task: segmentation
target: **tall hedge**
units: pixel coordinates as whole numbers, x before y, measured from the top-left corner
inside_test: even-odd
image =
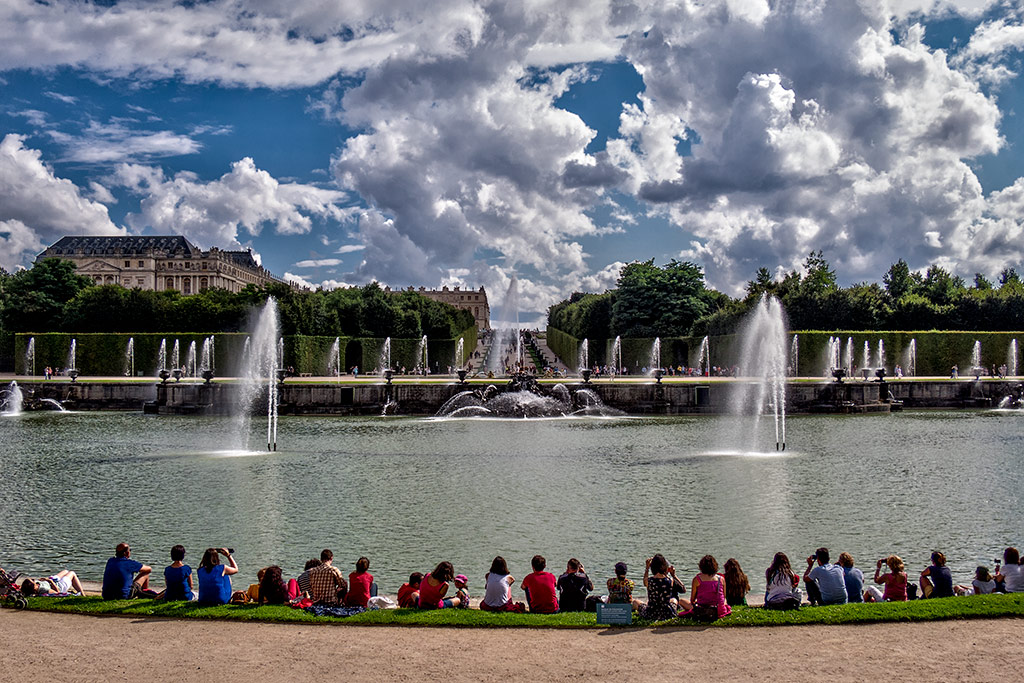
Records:
[[[962,375],[968,375],[974,343],[980,340],[982,366],[990,370],[992,366],[1009,365],[1009,351],[1014,340],[1018,341],[1018,366],[1021,361],[1019,346],[1024,340],[1024,332],[894,331],[885,332],[845,331],[831,332],[799,331],[788,334],[786,351],[791,354],[794,335],[797,339],[798,376],[826,376],[829,336],[839,336],[844,355],[848,338],[853,340],[855,366],[862,367],[864,341],[869,343],[872,367],[876,366],[878,339],[883,341],[886,369],[891,375],[896,364],[903,366],[905,372],[909,371],[909,351],[911,340],[916,341],[917,375],[943,376],[949,374],[952,366],[957,364]],[[661,338],[661,365],[697,367],[702,337]],[[709,335],[709,365],[731,367],[740,364],[742,337],[738,335]],[[549,327],[547,331],[548,345],[569,368],[577,368],[580,340],[558,329]],[[648,364],[653,339],[621,339],[623,364],[632,372]],[[593,339],[588,341],[590,365],[604,365],[609,361],[612,340]]]
[[[30,339],[35,341],[35,374],[40,376],[47,365],[55,369],[68,367],[71,341],[76,341],[76,367],[83,375],[120,376],[127,373],[127,348],[129,339],[133,339],[135,376],[156,376],[159,369],[157,359],[161,342],[166,341],[167,363],[170,367],[174,342],[178,340],[180,365],[186,365],[190,343],[196,342],[197,369],[204,339],[214,337],[214,372],[221,376],[238,376],[247,334],[235,333],[198,334],[192,333],[144,334],[112,333],[92,333],[82,334],[50,333],[36,334],[20,333],[14,336],[15,373],[23,375],[32,373],[32,368],[26,366],[26,353]],[[284,365],[294,367],[296,372],[317,375],[326,375],[331,346],[337,338],[325,336],[290,335],[284,337]],[[362,339],[363,359],[346,358],[345,349],[351,338],[340,337],[340,357],[342,372],[357,363],[364,372],[375,370],[383,339]],[[428,340],[428,359],[433,370],[436,363],[443,373],[453,361],[458,338],[446,340]],[[413,369],[418,339],[392,339],[392,365]],[[471,327],[458,336],[464,340],[464,361],[475,348],[477,341],[476,328]]]

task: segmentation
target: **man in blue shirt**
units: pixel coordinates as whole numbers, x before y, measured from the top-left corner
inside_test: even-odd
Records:
[[[115,556],[107,560],[104,572],[102,587],[102,596],[104,600],[127,599],[133,596],[133,585],[138,587],[137,593],[142,596],[153,597],[157,594],[149,590],[148,583],[151,567],[134,560],[130,559],[131,551],[128,544],[123,542],[116,545]]]
[[[807,568],[804,574],[803,578],[811,605],[845,604],[847,600],[847,595],[844,572],[842,568],[829,562],[830,556],[827,548],[822,547],[817,549],[814,555],[807,558]],[[818,566],[814,566],[816,560]]]

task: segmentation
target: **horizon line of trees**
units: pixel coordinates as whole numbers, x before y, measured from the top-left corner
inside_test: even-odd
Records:
[[[746,285],[744,297],[734,298],[706,286],[702,269],[694,263],[671,261],[664,267],[655,266],[653,260],[631,263],[622,270],[615,289],[599,294],[578,292],[549,308],[548,324],[577,338],[648,337],[669,337],[735,334],[747,313],[765,294],[778,297],[786,311],[790,329],[797,330],[1024,330],[1024,283],[1014,268],[1004,269],[995,284],[979,273],[970,284],[935,264],[922,273],[911,270],[903,258],[892,264],[879,283],[862,282],[844,288],[838,284],[835,272],[820,251],[808,254],[802,275],[794,269],[778,280],[763,266]]]
[[[12,274],[0,269],[0,330],[7,339],[19,332],[237,332],[246,330],[252,311],[273,295],[278,303],[282,335],[417,338],[453,339],[476,323],[471,313],[409,291],[387,293],[375,282],[363,286],[330,290],[297,290],[279,283],[260,287],[251,284],[238,293],[216,288],[185,296],[176,291],[129,290],[118,284],[95,285],[91,279],[77,274],[74,262],[61,259],[38,260],[32,268]]]

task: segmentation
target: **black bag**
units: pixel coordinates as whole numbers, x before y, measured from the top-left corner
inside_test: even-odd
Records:
[[[795,597],[788,597],[784,599],[763,604],[765,609],[781,611],[786,611],[798,609],[801,601]]]
[[[598,602],[603,602],[601,596],[595,595],[588,595],[585,600],[585,604],[584,607],[586,612],[596,613]]]
[[[711,622],[715,621],[719,618],[717,605],[694,603],[691,616],[696,620],[702,622]]]

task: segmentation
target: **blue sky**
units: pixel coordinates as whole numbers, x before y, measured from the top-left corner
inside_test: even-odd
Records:
[[[1022,151],[1024,17],[1017,3],[845,0],[662,2],[376,2],[349,0],[333,8],[301,2],[179,4],[140,1],[119,3],[9,2],[0,11],[0,265],[8,269],[30,265],[35,254],[64,234],[182,234],[203,247],[252,248],[274,274],[311,285],[486,286],[495,301],[517,274],[525,319],[540,318],[547,306],[575,291],[605,291],[628,261],[682,259],[701,263],[711,284],[735,295],[760,266],[782,274],[820,248],[846,283],[878,279],[898,257],[921,269],[936,262],[966,277],[1020,266],[1024,257]]]

